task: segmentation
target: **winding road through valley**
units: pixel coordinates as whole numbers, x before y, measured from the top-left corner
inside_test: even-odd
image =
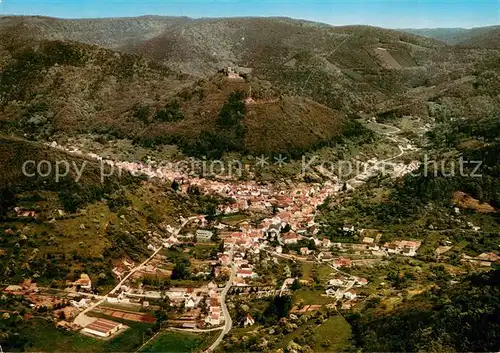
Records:
[[[232,260],[234,249],[233,250],[234,244],[230,251],[229,256],[231,267],[231,275],[221,293],[221,304],[222,310],[224,317],[225,322],[224,327],[221,333],[214,343],[205,351],[208,352],[214,352],[216,348],[220,345],[224,337],[232,328],[232,320],[230,316],[229,311],[227,307],[226,300],[227,294],[232,285],[233,279],[235,275],[236,269],[234,264]]]

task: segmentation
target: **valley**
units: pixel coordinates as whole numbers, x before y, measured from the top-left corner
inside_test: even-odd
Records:
[[[499,165],[500,101],[498,87],[500,50],[494,44],[497,27],[474,31],[392,30],[369,26],[335,26],[287,18],[201,18],[148,16],[133,18],[69,20],[27,16],[0,17],[0,284],[0,351],[164,352],[491,351],[498,350],[498,306],[500,175]]]

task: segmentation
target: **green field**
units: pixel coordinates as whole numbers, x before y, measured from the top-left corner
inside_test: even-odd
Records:
[[[247,221],[251,218],[249,216],[245,214],[238,213],[236,214],[225,215],[221,217],[221,222],[227,224],[231,226],[235,226],[242,222]]]
[[[303,262],[302,265],[302,279],[309,281],[312,281],[312,277],[313,263],[307,262]]]
[[[293,301],[295,303],[302,302],[307,305],[322,305],[326,304],[335,303],[336,301],[335,299],[330,297],[322,296],[326,292],[323,290],[310,290],[306,288],[297,290],[294,294]]]
[[[130,328],[116,337],[108,341],[104,341],[83,335],[77,332],[67,332],[56,328],[53,324],[38,320],[34,320],[23,327],[22,332],[23,336],[29,338],[29,342],[26,342],[25,351],[38,352],[128,352],[134,351],[140,347],[144,339],[147,339],[151,332],[152,325],[139,323],[127,322],[127,324]]]
[[[205,348],[215,340],[215,336],[218,332],[206,334],[200,334],[184,332],[165,331],[167,332],[162,333],[150,343],[141,350],[141,352],[151,352],[174,353],[182,353],[195,352]]]
[[[332,278],[332,274],[336,273],[335,272],[330,266],[324,264],[320,264],[322,265],[316,266],[316,270],[321,283],[325,282]]]
[[[307,338],[307,345],[311,346],[314,352],[339,352],[349,345],[349,340],[351,336],[351,328],[348,322],[340,315],[331,317],[322,324],[318,325],[312,320],[300,327],[295,331],[289,334],[285,335],[283,339],[276,348],[286,348],[291,341],[296,341],[306,333],[306,331],[313,332],[312,336]]]
[[[331,317],[314,330],[315,351],[329,351],[327,352],[341,351],[344,347],[348,346],[351,335],[351,328],[348,322],[340,315]]]

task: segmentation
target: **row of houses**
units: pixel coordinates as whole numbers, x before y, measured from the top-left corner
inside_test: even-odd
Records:
[[[385,243],[380,249],[387,251],[388,254],[398,254],[406,256],[415,256],[422,243],[421,241],[405,240],[393,240],[395,241]]]
[[[486,267],[490,267],[494,264],[500,264],[500,256],[492,252],[488,252],[490,253],[482,253],[479,255],[475,257],[470,256],[463,254],[461,256],[461,262],[469,263],[474,265],[478,265]]]

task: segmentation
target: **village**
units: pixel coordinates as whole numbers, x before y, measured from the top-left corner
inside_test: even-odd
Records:
[[[147,240],[150,257],[138,265],[126,257],[112,269],[117,285],[106,294],[95,293],[92,281],[96,279],[82,273],[78,279],[68,282],[65,290],[39,287],[34,280],[27,280],[20,284],[10,284],[2,290],[5,295],[24,297],[29,300],[34,310],[52,311],[58,327],[100,339],[108,340],[131,328],[123,322],[135,322],[155,324],[160,328],[204,332],[220,331],[219,341],[235,326],[253,326],[257,320],[247,313],[242,321],[232,322],[229,306],[240,298],[253,299],[293,295],[298,286],[311,286],[310,280],[294,277],[288,267],[295,264],[314,266],[328,269],[328,275],[322,279],[319,297],[324,304],[298,302],[290,312],[294,317],[326,308],[350,311],[370,296],[365,289],[370,283],[370,279],[350,273],[350,268],[369,268],[383,264],[392,258],[415,258],[423,242],[410,237],[398,238],[385,241],[382,233],[374,229],[357,229],[354,224],[345,223],[335,231],[349,241],[335,242],[321,234],[322,224],[317,220],[318,209],[328,198],[357,186],[377,170],[377,165],[352,179],[344,185],[333,178],[322,183],[289,182],[285,183],[260,183],[256,181],[224,180],[189,176],[185,171],[173,170],[150,161],[146,163],[117,162],[103,159],[96,155],[90,154],[86,156],[104,161],[107,165],[175,185],[178,193],[187,194],[195,188],[200,193],[219,196],[228,201],[218,206],[214,215],[196,215],[186,218],[181,216],[176,224],[166,225],[162,234],[148,231]],[[460,262],[487,267],[500,262],[500,257],[493,253],[483,253],[476,257],[462,254]],[[394,169],[394,177],[415,170],[419,164],[413,163],[408,166]],[[35,211],[17,208],[13,211],[21,218],[36,217]],[[435,248],[435,260],[440,258],[452,247],[448,245]],[[269,266],[283,266],[284,273],[268,273]],[[76,148],[67,148],[68,152],[82,154]],[[468,224],[472,231],[479,231],[478,227]],[[64,148],[54,143],[52,148]]]
[[[82,273],[80,278],[68,284],[66,290],[58,292],[48,288],[38,288],[34,281],[28,280],[19,285],[9,285],[3,290],[4,294],[27,297],[34,309],[53,310],[58,327],[103,339],[109,339],[128,329],[122,320],[136,322],[155,323],[163,319],[156,313],[164,311],[169,313],[168,320],[159,324],[182,330],[220,330],[228,332],[233,324],[226,304],[236,297],[248,295],[255,298],[293,294],[294,283],[300,278],[288,277],[279,282],[275,276],[260,272],[263,263],[273,262],[314,263],[331,268],[332,273],[323,284],[323,297],[331,299],[331,306],[348,311],[366,298],[361,292],[369,283],[368,279],[344,272],[353,266],[372,266],[394,256],[415,257],[423,242],[413,239],[398,239],[387,242],[381,241],[382,234],[375,230],[357,229],[351,224],[344,224],[338,232],[359,241],[333,242],[325,237],[319,238],[321,225],[316,222],[317,208],[329,197],[339,192],[342,186],[328,181],[323,184],[293,184],[286,188],[249,182],[234,182],[185,177],[160,170],[148,176],[175,181],[179,186],[178,192],[187,193],[194,185],[203,193],[220,195],[232,201],[217,207],[215,220],[207,220],[207,215],[198,215],[187,218],[180,217],[177,225],[168,225],[164,234],[148,233],[150,257],[140,265],[125,259],[112,270],[119,284],[105,296],[93,293],[92,278]],[[204,247],[211,255],[196,261],[195,280],[184,286],[161,285],[181,269],[169,257],[173,251],[190,254],[192,245],[195,249]],[[487,266],[499,262],[500,258],[493,253],[486,253],[474,258],[463,254],[462,261]],[[292,315],[320,310],[323,305],[312,304],[293,307]],[[240,214],[248,215],[239,222],[225,222],[224,218]],[[30,210],[15,209],[20,217],[35,217]],[[240,325],[248,326],[255,324],[255,319],[248,314]],[[141,168],[134,164],[120,164],[129,171],[136,171]],[[436,251],[437,257],[446,252],[450,247],[439,247]]]

